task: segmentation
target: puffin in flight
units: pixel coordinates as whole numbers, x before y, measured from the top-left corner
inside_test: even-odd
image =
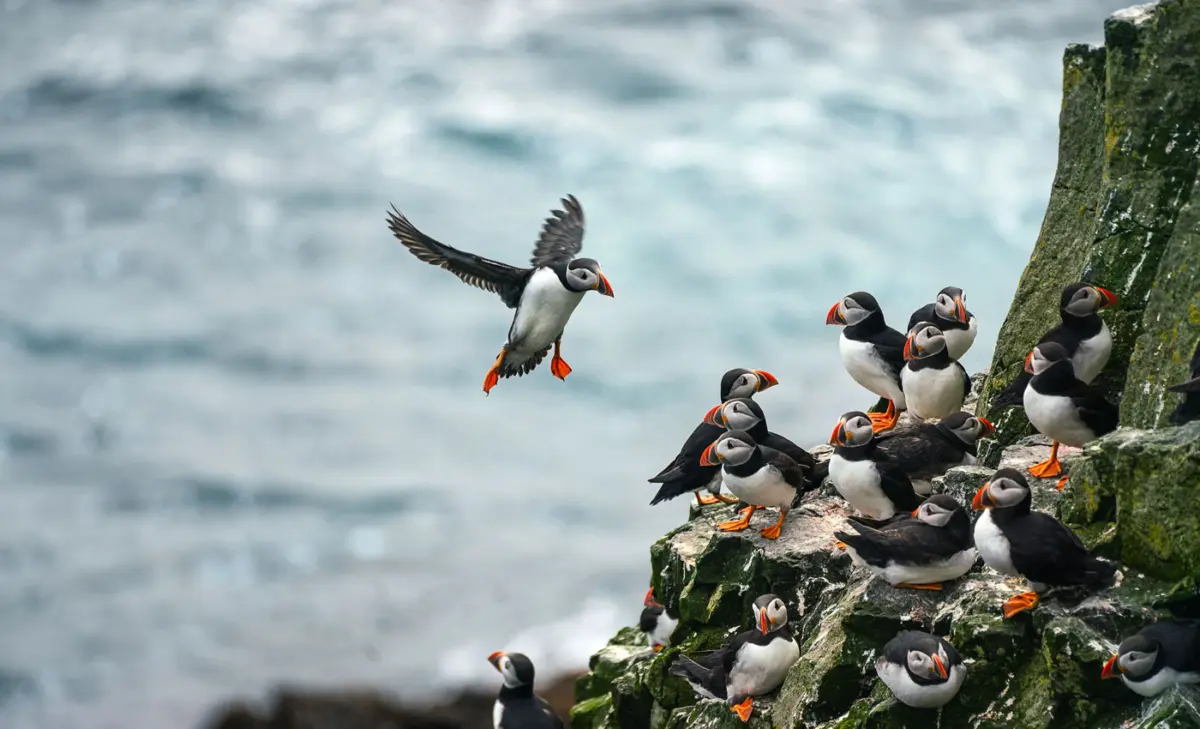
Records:
[[[825,324],[845,327],[839,338],[839,350],[845,369],[857,383],[873,393],[887,400],[887,409],[883,414],[873,413],[869,416],[877,433],[894,427],[906,405],[900,374],[905,365],[904,352],[906,337],[886,324],[884,315],[875,298],[867,292],[854,292],[844,297],[830,308]]]
[[[885,454],[909,476],[914,488],[918,494],[927,495],[932,491],[932,479],[959,465],[973,465],[977,463],[977,446],[980,439],[993,434],[996,428],[989,420],[959,410],[934,423],[919,423],[914,428],[897,429],[876,437],[878,450]]]
[[[1190,379],[1183,383],[1168,387],[1166,391],[1184,394],[1184,400],[1175,408],[1170,417],[1170,421],[1176,425],[1183,425],[1200,417],[1200,343],[1198,343],[1191,360],[1190,369]]]
[[[554,210],[544,223],[532,255],[530,268],[516,267],[462,251],[440,242],[419,231],[394,205],[388,215],[388,225],[395,237],[418,259],[448,270],[466,283],[497,294],[507,306],[515,311],[505,344],[484,379],[483,390],[488,394],[500,379],[528,374],[541,363],[552,345],[551,372],[563,380],[572,370],[560,355],[561,339],[566,324],[585,293],[593,290],[611,298],[613,291],[597,260],[576,257],[581,250],[585,227],[582,208],[574,196],[569,195],[561,201],[564,209]]]
[[[876,673],[897,699],[907,706],[924,709],[940,708],[954,698],[966,677],[967,668],[956,648],[941,637],[918,631],[902,631],[887,643],[875,664]]]
[[[1187,684],[1200,684],[1200,620],[1165,620],[1148,625],[1122,641],[1116,653],[1103,665],[1102,678],[1107,679],[1120,677],[1127,687],[1143,697],[1154,697],[1174,685]]]
[[[910,332],[904,344],[903,355],[906,363],[900,377],[906,403],[911,414],[923,420],[943,418],[960,409],[971,389],[971,380],[964,367],[949,355],[946,336],[937,326],[928,322],[918,322]]]
[[[487,659],[501,675],[503,683],[493,707],[493,729],[564,729],[564,724],[546,701],[534,694],[533,687],[535,673],[533,663],[523,653],[494,652]]]
[[[959,360],[969,350],[977,335],[977,322],[975,316],[965,306],[966,294],[958,287],[949,286],[942,289],[938,294],[935,301],[915,311],[909,319],[907,331],[911,332],[919,322],[930,322],[944,333],[949,354],[952,359]]]

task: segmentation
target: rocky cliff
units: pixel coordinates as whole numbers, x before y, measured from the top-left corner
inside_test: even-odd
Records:
[[[982,392],[975,408],[998,424],[996,437],[983,451],[985,465],[952,469],[934,485],[966,502],[996,466],[1025,468],[1046,456],[1046,439],[1032,435],[1021,409],[994,410],[989,403],[1019,372],[1026,353],[1057,317],[1058,296],[1064,284],[1081,279],[1112,290],[1121,303],[1104,315],[1114,333],[1114,352],[1101,381],[1121,406],[1121,429],[1065,460],[1072,479],[1062,493],[1050,481],[1033,480],[1036,507],[1057,514],[1102,556],[1120,563],[1117,584],[1099,593],[1049,592],[1035,611],[1005,620],[999,604],[1025,586],[980,566],[941,592],[896,590],[872,578],[832,546],[845,514],[842,501],[826,490],[790,516],[778,541],[762,540],[758,515],[751,530],[733,534],[715,531],[714,524],[731,516],[728,508],[699,513],[650,547],[655,594],[682,619],[671,647],[654,655],[635,628],[624,629],[590,660],[590,672],[577,682],[573,729],[674,729],[744,725],[720,703],[698,702],[685,682],[666,673],[676,654],[714,648],[735,631],[747,629],[750,602],[762,592],[774,592],[787,600],[802,656],[778,692],[756,705],[749,727],[852,729],[938,726],[1019,729],[1200,727],[1200,689],[1173,689],[1154,700],[1143,700],[1116,681],[1100,681],[1101,666],[1120,640],[1157,616],[1200,616],[1200,423],[1166,428],[1166,417],[1179,398],[1164,389],[1187,378],[1187,365],[1200,333],[1200,0],[1166,0],[1116,13],[1105,24],[1105,47],[1072,46],[1065,52],[1059,162],[1042,230],[1003,327],[988,376],[976,378]],[[969,675],[958,697],[938,713],[899,706],[874,675],[873,662],[885,642],[907,627],[946,635],[969,662]]]

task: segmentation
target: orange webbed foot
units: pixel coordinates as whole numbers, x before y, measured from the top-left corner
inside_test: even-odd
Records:
[[[752,702],[752,698],[747,697],[744,701],[731,707],[731,711],[736,714],[742,722],[748,722],[751,716],[753,708]]]
[[[835,549],[844,550],[848,547],[844,542],[840,541],[835,541],[834,545]]]
[[[717,529],[723,531],[740,531],[748,529],[751,517],[756,509],[753,505],[743,509],[741,518],[721,523],[717,525]]]
[[[652,648],[653,652],[657,653],[662,651],[664,647],[663,645],[653,645]]]
[[[483,385],[483,389],[485,395],[490,394],[490,390],[495,387],[499,380],[500,367],[507,353],[507,347],[503,347],[492,366],[487,373]]]
[[[1025,611],[1031,610],[1038,605],[1038,597],[1036,593],[1032,592],[1027,592],[1016,595],[1003,603],[1002,608],[1003,614],[1006,619]]]
[[[1065,475],[1057,482],[1056,486],[1057,490],[1061,491],[1068,483],[1069,475]]]
[[[572,368],[560,357],[555,356],[551,362],[551,372],[557,378],[565,380],[568,375],[572,372]]]
[[[718,503],[720,500],[714,496],[702,495],[697,492],[696,497],[697,503],[701,506],[706,506]]]
[[[1050,478],[1062,474],[1061,463],[1056,459],[1052,459],[1030,466],[1028,470],[1029,474],[1039,478]]]
[[[898,588],[939,591],[943,590],[943,583],[937,583],[919,584],[915,583],[900,583],[894,586]]]

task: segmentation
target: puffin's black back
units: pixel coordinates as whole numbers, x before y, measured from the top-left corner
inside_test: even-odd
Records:
[[[1198,343],[1191,360],[1190,370],[1191,379],[1186,382],[1166,388],[1169,392],[1182,393],[1184,397],[1182,402],[1175,408],[1170,417],[1170,421],[1176,425],[1182,425],[1200,418],[1200,343]]]
[[[1029,580],[1052,586],[1102,586],[1110,582],[1116,571],[1115,566],[1092,555],[1073,531],[1048,514],[1031,510],[1031,501],[1027,492],[1026,498],[1016,506],[991,509],[992,519],[1009,543],[1010,557],[1013,565],[1020,574]]]

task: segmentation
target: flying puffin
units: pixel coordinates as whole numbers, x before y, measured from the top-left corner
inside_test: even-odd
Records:
[[[877,436],[877,449],[886,455],[909,476],[914,488],[918,494],[927,495],[933,490],[931,480],[955,466],[975,464],[979,439],[994,434],[995,428],[989,420],[962,411],[951,414],[934,423],[921,423],[912,428],[899,429]]]
[[[856,292],[848,295],[833,306],[827,314],[826,324],[845,326],[839,338],[839,349],[845,369],[858,384],[888,401],[886,413],[870,415],[876,431],[882,431],[894,427],[902,411],[907,407],[899,374],[905,365],[903,353],[906,339],[903,334],[887,326],[883,313],[874,297],[867,292]]]
[[[493,729],[565,729],[562,721],[555,713],[548,703],[533,693],[534,667],[528,656],[518,653],[494,652],[487,659],[502,676],[503,684],[493,708]]]
[[[1170,421],[1176,425],[1183,425],[1200,417],[1200,343],[1198,343],[1193,355],[1190,366],[1191,379],[1184,383],[1168,387],[1166,391],[1184,394],[1184,399],[1171,414]]]
[[[488,394],[500,379],[527,374],[540,364],[553,345],[551,372],[563,380],[572,370],[560,355],[561,339],[566,323],[586,292],[595,290],[606,296],[613,296],[613,290],[596,260],[576,257],[581,250],[585,227],[582,208],[574,196],[569,195],[561,201],[565,210],[554,210],[544,223],[528,268],[519,268],[455,249],[422,233],[393,206],[388,215],[388,225],[394,235],[418,259],[448,270],[468,284],[498,294],[507,307],[516,309],[506,342],[484,379],[483,390]]]
[[[640,616],[639,625],[641,631],[646,634],[648,643],[654,652],[660,652],[669,642],[670,638],[679,622],[677,617],[672,617],[668,612],[665,606],[655,600],[652,586],[644,597],[644,608]]]
[[[910,413],[923,420],[941,418],[960,410],[971,389],[970,377],[963,366],[948,353],[946,335],[936,326],[927,322],[919,322],[910,332],[904,344],[903,355],[906,362],[900,377],[906,404]]]
[[[912,514],[916,518],[893,521],[877,530],[860,524],[852,519],[847,521],[857,534],[839,531],[834,534],[845,546],[855,565],[867,567],[894,587],[935,590],[941,590],[943,582],[954,580],[969,572],[978,558],[973,545],[970,518],[961,505],[948,494],[938,494],[925,501]]]
[[[977,322],[975,316],[967,310],[965,303],[966,295],[961,288],[951,286],[943,288],[938,294],[934,302],[922,307],[913,313],[908,323],[907,331],[912,331],[919,322],[930,322],[944,333],[948,350],[952,359],[959,360],[971,347],[977,335]]]
[[[1117,297],[1106,289],[1082,283],[1073,283],[1065,286],[1060,299],[1061,323],[1044,334],[1036,344],[1055,342],[1063,346],[1069,354],[1078,379],[1089,384],[1101,373],[1111,354],[1112,337],[1107,325],[1098,314],[1100,310],[1115,305],[1118,301]],[[997,407],[1022,405],[1022,394],[1031,377],[1025,371],[995,398],[992,404]]]
[[[868,416],[861,412],[853,411],[845,414],[840,418],[831,435],[830,442],[835,448],[829,462],[829,477],[838,493],[855,509],[870,519],[874,525],[891,519],[898,514],[908,514],[917,508],[923,500],[914,490],[909,478],[901,468],[878,449],[871,422]]]
[[[875,664],[877,674],[899,701],[913,708],[929,709],[942,707],[954,698],[966,677],[967,668],[957,650],[943,638],[928,633],[916,631],[902,631],[887,643]]]
[[[1005,468],[997,471],[976,493],[972,502],[972,509],[987,511],[974,522],[974,544],[987,566],[1005,575],[1023,577],[1030,583],[1031,591],[1016,595],[1003,604],[1003,613],[1006,618],[1038,606],[1038,593],[1054,586],[1081,586],[1096,588],[1108,585],[1117,570],[1112,564],[1094,557],[1071,530],[1048,514],[1031,510],[1031,491],[1025,478],[1017,469]]]
[[[805,486],[803,469],[792,459],[783,453],[760,445],[745,431],[730,430],[724,433],[702,452],[700,463],[706,466],[721,465],[723,482],[726,488],[748,506],[742,511],[741,518],[719,524],[717,528],[723,531],[740,531],[746,529],[755,510],[764,507],[774,507],[780,510],[778,521],[760,532],[765,539],[778,539],[783,522],[797,495]]]
[[[815,458],[807,451],[786,438],[770,431],[762,407],[751,398],[734,398],[712,408],[703,419],[705,423],[718,426],[723,429],[745,431],[759,444],[779,451],[791,458],[807,472],[811,472],[816,464]]]
[[[702,506],[719,502],[736,503],[736,499],[730,499],[720,495],[721,471],[720,466],[701,466],[699,458],[704,449],[726,431],[722,426],[701,422],[693,431],[673,460],[648,482],[662,484],[649,504],[656,504],[690,492],[695,493],[697,501]],[[725,372],[720,384],[720,398],[722,402],[735,398],[750,398],[755,394],[778,384],[778,380],[771,374],[763,370],[736,368]],[[708,489],[714,496],[701,496],[699,491]]]
[[[756,628],[736,635],[721,648],[697,661],[682,655],[669,668],[668,674],[684,678],[703,697],[724,701],[743,722],[749,721],[753,708],[751,699],[774,691],[782,684],[790,668],[799,658],[799,648],[787,624],[787,608],[780,598],[772,594],[765,594],[756,599],[753,605]]]
[[[1067,352],[1060,344],[1050,342],[1037,345],[1026,361],[1026,370],[1033,375],[1023,395],[1025,413],[1032,425],[1041,433],[1053,439],[1049,459],[1028,468],[1030,474],[1039,477],[1052,477],[1062,473],[1061,465],[1057,458],[1059,443],[1079,447],[1117,428],[1119,411],[1117,407],[1106,400],[1099,387],[1083,383],[1077,379]],[[1058,484],[1059,490],[1065,485],[1067,477],[1063,477]]]
[[[1105,664],[1102,670],[1102,678],[1107,679],[1120,677],[1126,686],[1143,697],[1154,697],[1176,684],[1200,684],[1200,622],[1193,620],[1159,621],[1146,626],[1134,635],[1123,640],[1116,653]]]

